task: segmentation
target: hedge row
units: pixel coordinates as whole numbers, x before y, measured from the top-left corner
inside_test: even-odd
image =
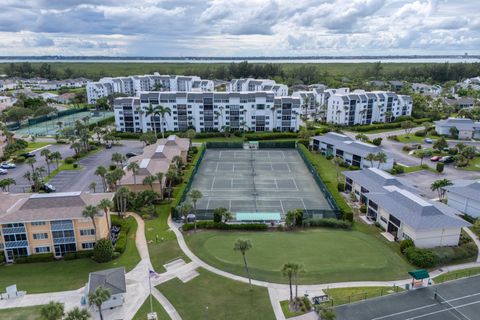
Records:
[[[392,122],[390,123],[380,123],[368,125],[362,125],[350,127],[351,130],[359,132],[367,132],[376,130],[389,129],[401,128],[401,123],[403,122]],[[416,124],[420,124],[424,122],[429,122],[432,120],[429,118],[423,118],[421,119],[416,119],[412,121]]]
[[[126,249],[127,242],[129,231],[130,233],[131,225],[131,219],[135,219],[131,217],[124,219],[123,219],[117,216],[111,216],[111,222],[112,226],[116,226],[120,227],[120,232],[118,236],[118,238],[115,244],[114,251],[119,253],[122,254]]]
[[[344,229],[348,230],[352,228],[352,224],[350,221],[346,220],[339,220],[332,218],[326,218],[316,219],[312,218],[310,219],[306,219],[303,224],[307,227],[321,227],[337,229]]]
[[[476,246],[472,241],[468,243],[454,247],[439,247],[428,249],[424,249],[411,246],[404,248],[401,247],[403,253],[409,262],[414,265],[421,268],[430,268],[462,261],[472,258],[477,256],[478,250]]]
[[[208,220],[202,221],[197,221],[197,229],[206,229],[229,230],[234,230],[257,231],[263,231],[267,230],[268,226],[263,223],[241,224],[228,224],[221,222],[216,222]],[[182,225],[182,230],[185,231],[193,230],[195,227],[195,223],[187,223]]]
[[[15,263],[20,264],[28,263],[43,262],[49,262],[54,260],[54,256],[53,253],[43,253],[41,254],[35,254],[25,257],[19,257],[15,258]]]
[[[115,118],[116,117],[112,116],[103,119],[95,123],[93,123],[89,124],[89,130],[93,130],[96,127],[100,127],[105,126],[107,125],[115,122]]]

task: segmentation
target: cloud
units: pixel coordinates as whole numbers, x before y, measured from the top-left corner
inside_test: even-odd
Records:
[[[413,0],[169,0],[1,0],[0,5],[0,45],[4,55],[26,54],[103,55],[185,56],[200,55],[220,56],[229,55],[332,55],[461,53],[469,50],[477,50],[480,46],[480,21],[477,15],[479,7],[478,1]]]

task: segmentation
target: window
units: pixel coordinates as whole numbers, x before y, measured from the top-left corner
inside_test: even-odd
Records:
[[[50,251],[50,247],[46,246],[42,247],[36,247],[35,249],[35,253],[49,253]]]
[[[94,242],[89,242],[85,243],[82,243],[82,249],[93,249],[95,244]]]
[[[39,226],[44,225],[47,223],[44,221],[35,221],[30,223],[32,224],[30,225],[35,226]]]
[[[95,230],[93,229],[84,229],[80,230],[80,235],[83,236],[88,236],[95,235]]]
[[[38,240],[44,239],[48,239],[48,234],[46,233],[37,233],[33,234],[33,239]]]

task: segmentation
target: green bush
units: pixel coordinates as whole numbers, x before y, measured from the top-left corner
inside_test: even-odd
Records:
[[[458,153],[458,148],[452,147],[448,150],[449,155],[457,155]]]
[[[78,163],[74,163],[73,166],[73,168],[78,168]]]
[[[383,140],[381,137],[377,137],[379,138],[375,138],[372,140],[372,144],[377,145],[375,146],[380,146]]]
[[[363,203],[360,207],[360,212],[362,213],[366,213],[367,211],[367,206],[364,204]]]
[[[348,211],[343,213],[343,219],[347,220],[348,221],[353,222],[354,217],[353,212],[354,211]]]
[[[360,170],[360,167],[352,165],[350,165],[349,168],[349,170]]]
[[[459,246],[451,247],[439,247],[431,249],[437,260],[439,265],[445,265],[450,264],[456,262],[464,261],[464,260],[476,257],[478,253],[478,249],[473,242],[469,242]]]
[[[290,138],[294,139],[298,137],[298,134],[293,132],[273,132],[271,133],[246,133],[244,136],[247,141],[254,141],[267,140],[286,139],[290,139]]]
[[[17,156],[13,158],[13,162],[16,163],[24,163],[26,160],[27,159],[23,156]]]
[[[377,130],[390,129],[401,128],[401,121],[397,121],[399,122],[385,123],[379,123],[367,125],[355,126],[351,127],[352,130],[358,132],[365,132]],[[413,122],[417,124],[420,124],[424,122],[429,122],[432,120],[429,118],[423,118],[421,119],[414,119]],[[399,119],[401,119],[400,116]]]
[[[213,220],[215,223],[219,223],[222,222],[222,216],[221,212],[220,212],[216,210],[214,210],[213,215]]]
[[[30,263],[45,262],[49,262],[54,260],[54,256],[53,253],[42,253],[40,254],[33,254],[29,256],[25,257],[21,257],[15,258],[15,263],[21,264],[22,263]]]
[[[73,260],[77,258],[77,257],[75,252],[72,252],[64,254],[63,259],[66,261]]]
[[[317,219],[311,218],[310,219],[306,219],[304,225],[307,227],[320,227],[338,229],[344,229],[348,230],[352,228],[352,224],[350,221],[346,220],[339,220],[332,218],[321,218]]]
[[[257,231],[263,231],[267,230],[268,226],[263,223],[241,224],[228,224],[220,222],[211,221],[210,219],[205,221],[197,221],[197,229],[207,229],[230,230],[234,230]],[[182,230],[187,231],[191,230],[195,227],[193,223],[187,223],[182,225]]]
[[[430,268],[436,266],[438,263],[438,259],[436,255],[432,251],[428,249],[424,249],[413,247],[409,247],[404,250],[404,254],[409,262],[417,267],[424,268]]]
[[[73,164],[75,161],[76,160],[72,157],[66,157],[68,158],[64,158],[66,159],[64,160],[66,164]]]
[[[400,241],[400,250],[403,254],[405,250],[406,249],[412,247],[414,247],[415,246],[413,241],[409,239],[408,240],[404,240]]]
[[[420,137],[425,137],[426,135],[426,134],[425,130],[418,130],[420,131],[416,131],[414,134],[415,136]]]
[[[93,251],[93,259],[98,262],[101,263],[107,262],[112,260],[113,256],[113,247],[111,241],[108,239],[104,238],[99,240],[98,240],[95,245]]]
[[[0,265],[5,263],[5,255],[3,251],[0,251]]]
[[[337,190],[340,192],[344,192],[345,190],[345,183],[338,183],[337,186]]]
[[[125,132],[116,132],[114,133],[115,137],[122,139],[133,139],[138,140],[140,137],[141,133]]]
[[[126,233],[121,231],[115,244],[115,252],[122,253],[125,251],[127,242],[127,235]]]
[[[440,173],[444,171],[444,163],[438,162],[437,161],[436,167],[436,171]]]
[[[405,168],[403,166],[395,164],[391,170],[391,173],[394,174],[403,174],[405,172]]]
[[[399,141],[399,139],[397,135],[391,135],[387,137],[387,139],[395,141]]]
[[[91,258],[93,253],[93,251],[91,250],[80,250],[82,251],[77,251],[75,254],[77,259],[87,258]]]

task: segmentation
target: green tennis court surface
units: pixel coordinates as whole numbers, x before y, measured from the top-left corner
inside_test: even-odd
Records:
[[[406,292],[342,306],[335,308],[336,316],[336,320],[348,320],[352,319],[359,320],[403,320],[407,319],[412,320],[416,319],[421,320],[469,320],[480,319],[480,276],[468,278]]]
[[[76,121],[83,121],[84,117],[89,117],[88,122],[89,124],[96,123],[105,118],[111,117],[115,114],[112,112],[104,112],[94,113],[89,111],[85,111],[65,116],[28,126],[22,128],[14,131],[17,136],[31,135],[42,136],[52,136],[56,134],[60,129],[59,122],[61,122],[61,128],[69,127],[74,126]]]

